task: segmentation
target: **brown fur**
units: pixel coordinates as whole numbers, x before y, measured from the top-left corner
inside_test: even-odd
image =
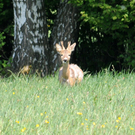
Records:
[[[19,73],[22,73],[24,76],[26,72],[28,74],[29,73],[32,66],[31,65],[27,65],[25,66],[21,69]]]
[[[60,44],[56,44],[56,48],[57,52],[61,55],[61,58],[63,65],[60,69],[59,72],[59,79],[60,83],[64,84],[65,83],[70,85],[71,86],[75,85],[76,83],[80,83],[82,81],[83,77],[83,72],[77,65],[73,64],[69,64],[70,58],[70,56],[76,45],[76,43],[75,43],[71,45],[70,46],[70,42],[68,42],[68,46],[66,50],[64,46],[63,47],[63,42],[61,42],[61,44],[62,46],[58,45]]]

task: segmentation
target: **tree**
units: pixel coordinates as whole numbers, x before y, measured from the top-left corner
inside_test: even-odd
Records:
[[[44,7],[44,1],[42,0],[27,0],[21,1],[13,0],[14,12],[14,47],[12,57],[13,61],[12,66],[15,71],[19,71],[21,67],[22,68],[27,65],[32,65],[33,72],[37,71],[42,73],[42,76],[46,75],[48,72],[48,66],[47,55],[48,51],[47,42],[47,28],[45,12]]]
[[[78,29],[77,25],[78,19],[78,12],[76,8],[71,5],[73,4],[68,4],[68,0],[62,1],[64,0],[61,0],[59,6],[57,16],[55,22],[54,20],[54,24],[50,39],[48,39],[47,35],[48,35],[46,19],[45,13],[44,2],[43,0],[37,0],[39,1],[34,0],[32,1],[28,0],[22,1],[17,1],[13,0],[14,10],[14,25],[15,23],[14,32],[14,48],[12,57],[13,59],[13,69],[17,70],[18,71],[26,65],[32,65],[33,73],[37,70],[39,71],[37,72],[42,72],[42,76],[43,76],[49,73],[53,73],[57,70],[60,65],[60,61],[55,49],[55,44],[61,42],[59,41],[64,41],[64,42],[66,46],[68,41],[74,42],[77,41],[78,36],[77,38]]]
[[[79,29],[78,24],[79,16],[79,12],[77,8],[71,4],[68,3],[68,0],[62,1],[64,0],[61,0],[59,6],[57,15],[55,21],[54,19],[54,24],[51,35],[50,40],[50,51],[48,52],[52,52],[49,55],[50,59],[49,61],[50,63],[48,64],[52,66],[50,68],[52,72],[56,71],[57,69],[61,64],[60,58],[59,55],[57,55],[55,48],[55,44],[58,43],[60,44],[60,41],[63,41],[66,48],[67,46],[68,41],[71,41],[73,43],[78,41],[78,31]]]

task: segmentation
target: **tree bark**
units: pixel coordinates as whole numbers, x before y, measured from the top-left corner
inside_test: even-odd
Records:
[[[50,51],[49,58],[50,58],[49,63],[50,67],[48,68],[52,71],[50,72],[55,72],[61,65],[60,57],[58,55],[55,47],[56,43],[59,43],[60,45],[60,41],[64,41],[64,44],[66,48],[67,46],[68,41],[71,41],[71,43],[77,42],[78,38],[78,29],[79,31],[78,25],[79,13],[76,7],[75,8],[72,4],[68,4],[68,0],[62,1],[64,0],[61,0],[60,3],[57,14],[57,16],[54,22],[54,26],[51,34],[50,43],[50,48],[49,53]]]
[[[13,0],[14,12],[14,47],[12,55],[13,65],[12,63],[13,70],[18,72],[20,69],[21,68],[27,65],[32,65],[32,68],[33,72],[37,71],[42,73],[42,76],[46,76],[44,75],[48,74],[48,62],[47,58],[48,54],[47,39],[47,27],[45,14],[44,5],[44,0],[21,0],[23,1],[17,0]]]

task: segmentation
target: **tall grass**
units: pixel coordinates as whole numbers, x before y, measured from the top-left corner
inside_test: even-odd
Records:
[[[81,84],[73,87],[65,86],[61,86],[58,81],[58,76],[42,78],[35,76],[24,76],[18,77],[14,75],[8,78],[0,79],[0,135],[22,135],[20,134],[29,135],[91,135],[134,135],[135,133],[135,73],[115,73],[113,74],[107,71],[106,72],[102,72],[92,76],[86,76]]]

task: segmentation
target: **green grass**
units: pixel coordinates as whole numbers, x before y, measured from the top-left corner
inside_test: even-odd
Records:
[[[8,78],[0,79],[0,135],[22,135],[20,134],[29,135],[93,135],[135,135],[135,73],[120,73],[112,75],[113,74],[107,71],[106,72],[102,72],[92,76],[86,76],[81,84],[73,87],[62,86],[58,83],[58,79],[57,75],[54,77],[50,77],[42,78],[34,76],[22,76],[18,77],[14,75]]]

